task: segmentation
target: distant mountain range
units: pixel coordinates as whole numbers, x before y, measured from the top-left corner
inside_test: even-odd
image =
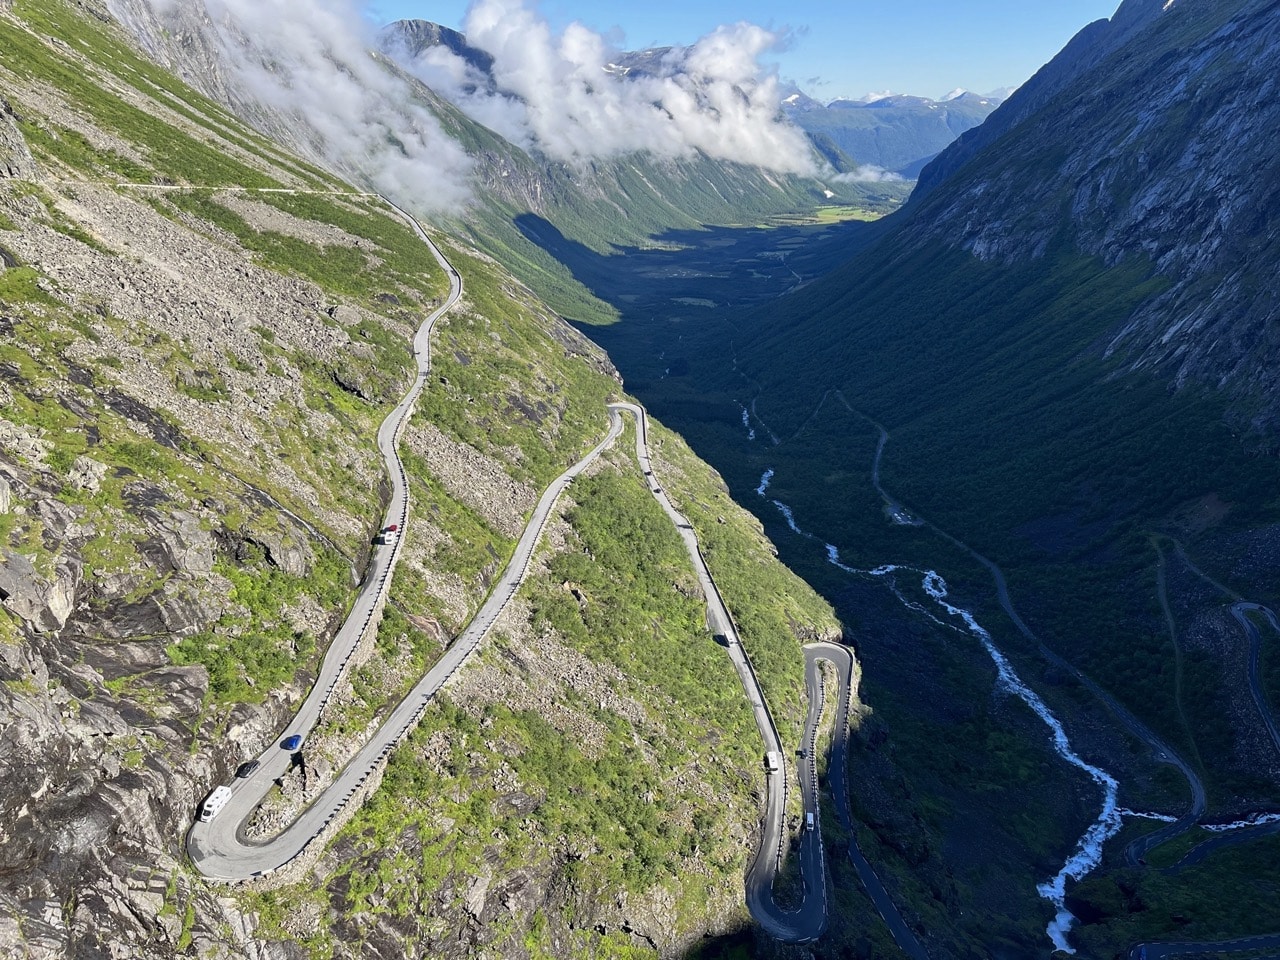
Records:
[[[873,93],[857,100],[839,98],[824,104],[794,87],[782,104],[785,115],[808,135],[815,148],[838,172],[845,173],[874,166],[912,181],[931,159],[962,133],[981,123],[1014,89],[1005,87],[984,96],[959,88],[937,99],[890,93]],[[470,44],[464,34],[431,22],[418,20],[392,22],[382,33],[383,51],[408,65],[434,48],[444,48],[464,60],[475,74],[475,85],[494,89],[492,55]],[[666,46],[621,53],[606,67],[613,75],[636,79],[669,75],[681,62],[682,50]]]
[[[872,165],[914,180],[926,164],[963,133],[982,123],[1008,96],[1008,87],[985,96],[958,89],[938,99],[891,93],[871,93],[857,100],[839,98],[825,104],[797,90],[783,100],[783,108],[789,118],[808,133],[815,144],[835,165]]]

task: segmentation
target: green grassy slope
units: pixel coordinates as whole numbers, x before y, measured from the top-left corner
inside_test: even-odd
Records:
[[[580,485],[513,617],[455,689],[393,760],[385,787],[325,858],[308,889],[243,895],[244,919],[182,861],[182,838],[195,801],[284,725],[351,593],[351,565],[362,566],[384,495],[373,430],[413,377],[409,344],[419,321],[446,291],[441,269],[408,227],[374,199],[288,155],[139,57],[112,31],[72,4],[31,2],[0,18],[0,79],[46,181],[0,181],[0,459],[13,509],[0,517],[0,550],[46,578],[77,575],[72,635],[34,632],[7,604],[0,613],[4,659],[0,714],[47,709],[55,730],[13,777],[26,841],[0,853],[0,872],[44,884],[91,929],[79,945],[121,955],[239,952],[241,920],[259,941],[301,942],[314,956],[354,956],[391,930],[390,950],[431,953],[439,931],[468,927],[466,886],[485,870],[536,879],[485,932],[496,943],[552,956],[567,936],[599,955],[652,955],[652,947],[622,931],[632,919],[677,946],[712,930],[748,925],[740,893],[762,786],[758,737],[728,659],[706,633],[692,571],[621,441],[608,469]],[[501,266],[463,242],[442,241],[467,283],[467,297],[438,327],[432,380],[403,440],[413,508],[381,635],[308,745],[309,777],[322,777],[435,658],[480,604],[535,494],[606,432],[606,401],[623,395],[609,362]],[[839,631],[831,607],[779,564],[754,520],[729,502],[714,472],[654,425],[673,470],[668,489],[687,502],[757,662],[771,664],[785,724],[799,716],[800,639]],[[62,802],[71,779],[128,798],[104,814],[112,836],[85,855],[44,842],[40,830],[78,832],[86,810]],[[159,879],[164,903],[145,937],[115,918],[120,872]],[[87,745],[64,731],[83,704],[122,726]],[[633,908],[601,915],[605,934],[589,932],[600,904],[630,897]],[[493,683],[532,691],[524,704],[492,699]],[[174,570],[156,532],[190,550]],[[522,642],[546,655],[521,664]],[[300,188],[299,194],[257,192],[262,185]],[[565,581],[593,600],[580,608]],[[428,743],[439,766],[420,762]]]

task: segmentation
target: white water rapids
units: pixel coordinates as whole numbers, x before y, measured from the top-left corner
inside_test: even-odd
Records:
[[[1056,914],[1046,930],[1056,950],[1071,954],[1076,953],[1066,939],[1075,918],[1064,905],[1067,880],[1077,881],[1088,875],[1101,861],[1104,843],[1120,830],[1124,811],[1117,805],[1118,781],[1105,771],[1081,758],[1073,749],[1062,724],[1040,697],[1020,679],[1008,660],[970,612],[947,602],[948,593],[946,581],[935,571],[888,565],[862,571],[843,563],[836,545],[824,543],[828,562],[847,573],[886,579],[894,593],[903,604],[939,623],[944,623],[924,607],[904,596],[891,578],[894,573],[904,571],[921,575],[922,590],[948,617],[961,620],[969,633],[978,639],[996,666],[998,686],[1022,700],[1049,728],[1054,751],[1067,763],[1083,772],[1102,788],[1103,800],[1099,815],[1078,842],[1075,851],[1055,876],[1037,886],[1037,893],[1055,906]],[[820,539],[798,527],[792,509],[781,501],[771,500],[793,532],[810,539]],[[769,468],[762,477],[757,492],[763,498],[775,471]]]
[[[1272,823],[1280,822],[1280,813],[1267,813],[1265,814],[1254,814],[1240,821],[1224,824],[1201,824],[1202,829],[1212,832],[1224,833],[1246,828],[1266,825]]]

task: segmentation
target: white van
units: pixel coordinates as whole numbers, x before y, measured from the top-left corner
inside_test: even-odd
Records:
[[[811,812],[806,813],[806,820],[805,827],[806,831],[813,831],[815,828],[815,818],[813,813]]]
[[[201,822],[210,822],[230,799],[233,791],[228,786],[220,785],[211,792],[202,804],[199,818]]]

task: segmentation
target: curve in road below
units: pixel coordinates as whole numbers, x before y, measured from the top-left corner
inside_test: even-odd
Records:
[[[1176,767],[1187,781],[1191,794],[1191,802],[1186,812],[1173,823],[1134,840],[1124,849],[1124,857],[1130,865],[1138,865],[1150,850],[1189,830],[1203,815],[1207,807],[1207,795],[1202,780],[1193,768],[1149,727],[1088,675],[1046,645],[1023,620],[1013,605],[1005,575],[998,565],[965,543],[913,511],[909,512],[885,490],[880,479],[881,460],[890,435],[883,426],[853,408],[841,393],[840,398],[849,410],[875,427],[880,435],[872,469],[872,484],[891,510],[909,517],[917,524],[927,528],[966,553],[990,573],[994,581],[998,603],[1009,619],[1024,637],[1035,644],[1042,657],[1056,667],[1072,675],[1092,694],[1103,703],[1124,728],[1145,744],[1158,762]]]
[[[1130,867],[1142,863],[1152,849],[1184,833],[1197,823],[1207,809],[1207,797],[1203,783],[1192,767],[1159,738],[1155,733],[1093,680],[1045,645],[1024,622],[1014,609],[1003,572],[997,565],[961,541],[925,520],[918,521],[969,554],[992,574],[1002,609],[1023,635],[1036,644],[1044,658],[1075,676],[1110,709],[1123,726],[1147,745],[1158,761],[1177,767],[1187,781],[1193,795],[1188,810],[1177,820],[1128,844],[1123,855]],[[1280,947],[1280,933],[1212,943],[1137,944],[1130,951],[1130,960],[1155,960],[1159,958],[1220,952],[1227,953]],[[1230,608],[1251,642],[1250,685],[1260,714],[1279,750],[1280,744],[1274,717],[1265,698],[1258,675],[1257,661],[1260,644],[1256,629],[1243,614],[1249,609],[1264,612],[1273,628],[1280,634],[1280,621],[1271,609],[1239,600]],[[879,476],[881,458],[889,436],[884,427],[854,409],[841,394],[841,399],[849,410],[870,422],[880,433],[872,474],[873,486],[892,508],[903,509],[882,487]],[[1231,593],[1201,572],[1183,553],[1183,558],[1193,571],[1224,592]],[[1201,845],[1207,853],[1228,842],[1209,841]],[[1264,825],[1250,832],[1255,836],[1269,832]]]
[[[470,657],[524,580],[538,539],[559,496],[577,475],[614,442],[623,429],[621,413],[630,413],[636,419],[636,454],[650,489],[680,533],[707,599],[707,627],[725,642],[750,703],[767,752],[781,757],[782,745],[751,662],[742,647],[736,626],[709,572],[691,525],[672,505],[654,475],[648,449],[646,411],[634,403],[609,404],[610,426],[602,442],[552,482],[540,498],[504,571],[470,623],[323,792],[280,833],[265,841],[249,841],[244,825],[274,784],[300,757],[272,745],[259,758],[255,772],[228,785],[231,796],[213,819],[195,822],[187,835],[187,850],[194,866],[209,879],[234,883],[268,875],[295,860],[339,814],[419,720],[435,694]],[[805,814],[812,814],[816,829],[802,831],[800,855],[806,895],[797,911],[782,910],[771,897],[785,839],[786,763],[767,771],[766,809],[761,844],[746,879],[747,904],[767,933],[785,942],[804,943],[817,939],[826,927],[828,902],[814,751],[817,727],[823,714],[823,685],[813,683],[818,659],[831,660],[840,674],[839,732],[831,761],[843,772],[852,658],[846,649],[835,645],[812,645],[806,652],[811,700],[805,750],[800,767]],[[281,738],[304,737],[314,727],[386,596],[404,540],[399,536],[375,549],[351,610],[323,658],[316,682]],[[462,278],[411,215],[383,198],[426,244],[450,280],[449,295],[423,322],[412,341],[418,374],[411,388],[378,428],[377,443],[393,487],[382,528],[394,523],[403,531],[409,513],[408,480],[396,445],[430,371],[432,333],[436,322],[457,303],[463,291]],[[835,779],[841,822],[849,822],[842,775]],[[898,915],[884,895],[891,916]]]
[[[1248,671],[1249,686],[1259,714],[1278,753],[1280,753],[1280,732],[1272,709],[1263,686],[1260,673],[1261,645],[1261,636],[1259,631],[1246,614],[1251,611],[1263,613],[1273,630],[1280,634],[1280,621],[1272,610],[1260,604],[1241,601],[1233,604],[1231,608],[1232,615],[1240,625],[1250,643],[1250,653]]]
[[[334,819],[421,716],[433,696],[474,651],[523,580],[536,542],[559,495],[584,468],[612,443],[622,428],[617,417],[606,436],[588,455],[568,469],[547,488],[533,512],[507,566],[477,614],[442,657],[395,708],[371,738],[338,775],[332,784],[281,833],[262,843],[245,840],[243,825],[274,783],[294,763],[293,756],[273,746],[261,755],[257,771],[228,785],[233,793],[215,819],[195,823],[188,834],[187,849],[194,865],[208,878],[233,882],[270,874],[298,856]],[[283,735],[306,735],[318,719],[385,595],[404,539],[376,549],[363,585],[347,618],[324,657],[316,684]],[[405,524],[408,507],[407,479],[396,449],[397,438],[424,384],[430,365],[430,338],[435,322],[453,306],[462,294],[462,279],[413,218],[393,205],[431,250],[450,278],[450,292],[444,303],[425,320],[415,337],[414,350],[420,372],[413,386],[378,430],[378,445],[392,480],[392,497],[383,522]]]
[[[832,745],[828,760],[827,780],[838,819],[849,836],[849,855],[865,891],[900,949],[913,960],[929,960],[929,955],[905,921],[857,843],[857,824],[853,818],[847,790],[848,708],[850,703],[854,662],[852,652],[846,647],[831,643],[806,644],[806,684],[810,705],[810,717],[806,735],[806,761],[814,757],[816,726],[822,712],[823,686],[819,672],[819,662],[826,661],[834,667],[838,676],[837,708]],[[814,703],[820,703],[815,714]]]

